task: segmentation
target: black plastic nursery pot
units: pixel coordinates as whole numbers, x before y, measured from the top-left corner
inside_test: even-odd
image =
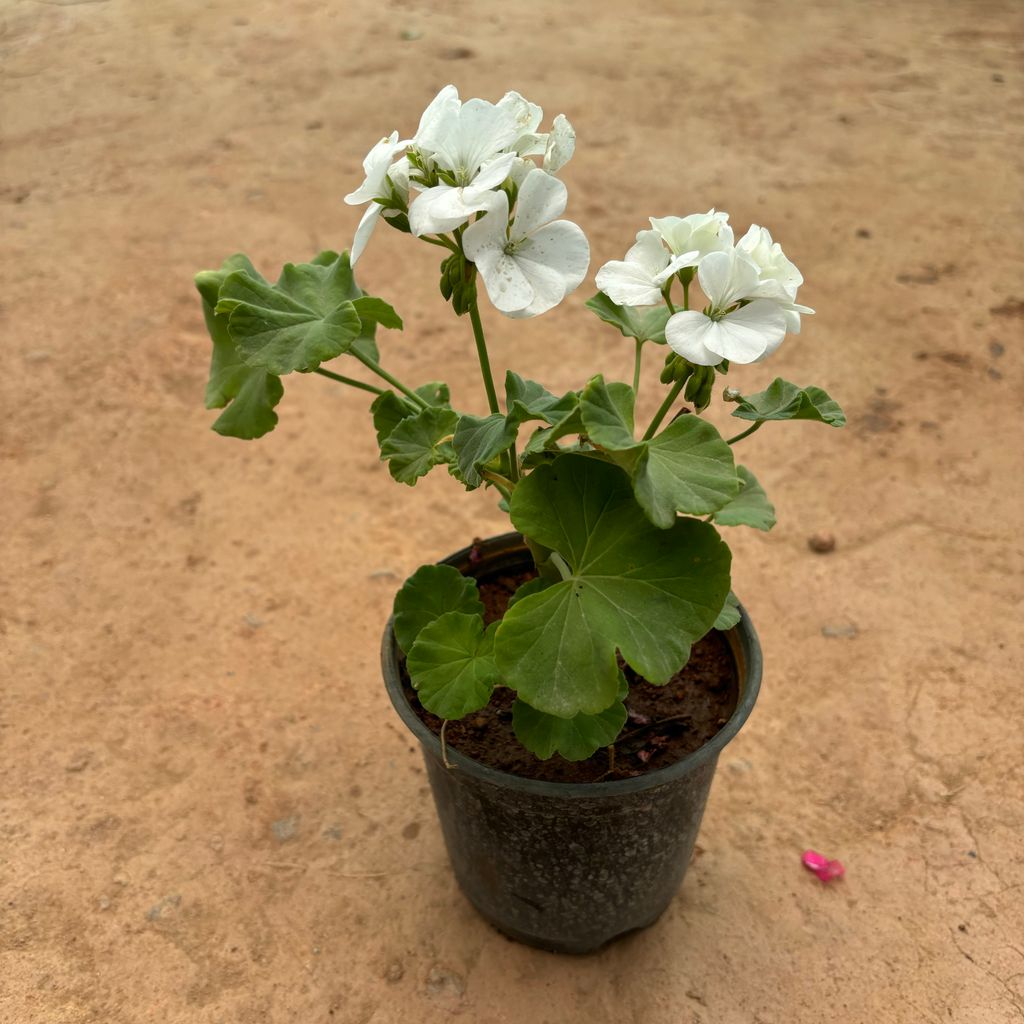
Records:
[[[725,635],[736,664],[740,698],[729,720],[707,743],[675,763],[639,777],[594,783],[561,783],[528,779],[487,767],[448,746],[446,767],[439,740],[407,702],[400,670],[401,654],[389,620],[383,638],[382,663],[387,692],[401,718],[420,742],[448,852],[459,886],[481,915],[509,938],[552,951],[579,954],[595,951],[614,938],[651,925],[663,913],[681,885],[694,846],[720,752],[746,722],[756,700],[762,673],[761,653],[755,630],[741,605],[741,622]],[[531,557],[519,533],[508,533],[477,544],[442,560],[468,575],[483,578],[532,566]]]

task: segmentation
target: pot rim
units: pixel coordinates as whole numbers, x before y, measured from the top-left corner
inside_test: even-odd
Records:
[[[504,788],[561,798],[608,797],[638,792],[674,782],[715,757],[734,738],[753,710],[760,688],[763,666],[760,644],[754,627],[742,603],[737,603],[741,622],[723,634],[729,643],[739,677],[740,696],[735,709],[725,724],[710,740],[675,763],[637,777],[599,782],[570,783],[526,778],[490,767],[448,746],[446,752],[449,764],[480,780]],[[424,747],[438,760],[442,760],[440,740],[420,719],[405,697],[399,669],[399,649],[394,635],[393,615],[388,618],[383,635],[381,653],[382,668],[388,695],[400,718]],[[511,532],[489,538],[474,548],[519,542],[524,552],[529,552],[519,533]],[[468,561],[472,547],[467,547],[442,560],[440,564],[455,564]]]

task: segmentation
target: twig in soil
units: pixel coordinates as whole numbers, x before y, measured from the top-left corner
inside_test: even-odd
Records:
[[[689,712],[658,720],[640,726],[620,736],[617,741],[622,742],[642,732],[673,722],[693,717]]]
[[[444,720],[440,732],[439,736],[443,763],[446,769],[453,770],[456,766],[450,762],[447,755],[446,730],[450,720]]]

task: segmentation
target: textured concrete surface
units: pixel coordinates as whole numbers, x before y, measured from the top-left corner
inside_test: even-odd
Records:
[[[1021,9],[1015,2],[645,4],[486,3],[6,1],[0,7],[3,271],[0,412],[0,1018],[12,1024],[518,1022],[998,1024],[1021,1020],[1024,1003],[1020,607],[1022,500]],[[782,522],[769,536],[733,531],[737,590],[758,622],[768,667],[760,708],[723,758],[691,874],[671,910],[655,927],[589,959],[565,959],[509,944],[475,916],[452,883],[417,753],[389,709],[377,669],[377,640],[396,585],[413,567],[504,525],[488,497],[463,495],[443,476],[402,491],[378,464],[362,400],[320,378],[289,379],[278,431],[255,445],[216,437],[200,404],[208,350],[190,274],[244,248],[266,269],[348,242],[359,214],[341,205],[369,145],[394,126],[409,131],[424,103],[446,81],[493,99],[512,86],[576,122],[580,150],[566,171],[571,215],[590,234],[596,265],[621,255],[648,215],[717,208],[770,227],[808,277],[802,296],[819,314],[765,366],[739,369],[730,381],[753,391],[776,374],[826,386],[849,410],[849,430],[785,424],[744,441],[745,456],[776,502]],[[364,260],[364,285],[393,299],[408,324],[385,348],[403,377],[448,376],[463,407],[481,406],[469,330],[439,304],[434,251],[382,229]],[[524,325],[487,315],[494,359],[564,389],[594,370],[627,375],[629,346],[580,308],[588,289],[550,315]],[[848,878],[826,889],[798,864],[807,845],[845,860]],[[835,552],[813,554],[807,536],[833,532]]]

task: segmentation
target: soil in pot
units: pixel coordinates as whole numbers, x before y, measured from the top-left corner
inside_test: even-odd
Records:
[[[565,783],[602,782],[639,776],[675,763],[710,740],[729,719],[737,705],[739,694],[737,671],[729,646],[721,634],[713,630],[694,646],[689,663],[664,686],[654,686],[624,667],[631,688],[626,702],[629,718],[615,745],[613,755],[603,749],[585,761],[571,763],[556,755],[545,761],[535,758],[516,739],[512,726],[513,693],[500,689],[487,707],[461,721],[448,723],[446,743],[466,756],[495,769],[526,778]],[[535,576],[534,570],[481,575],[478,580],[487,623],[500,619],[517,587]],[[443,721],[421,707],[405,671],[403,658],[401,669],[406,695],[417,716],[438,736]]]

